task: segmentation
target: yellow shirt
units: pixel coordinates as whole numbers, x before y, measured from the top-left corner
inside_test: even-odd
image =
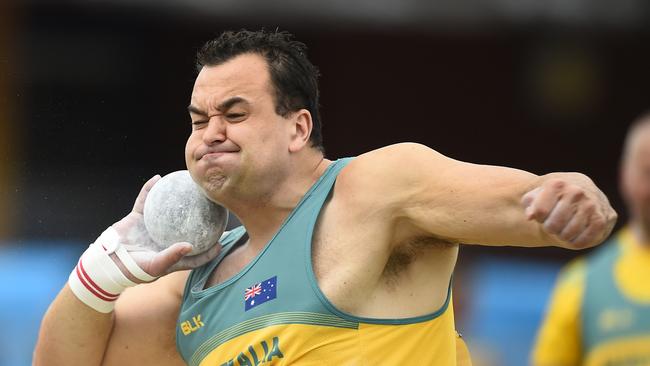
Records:
[[[579,365],[600,366],[633,365],[637,366],[650,365],[650,329],[635,327],[648,321],[650,314],[650,248],[644,247],[635,240],[630,230],[626,228],[622,230],[602,248],[586,258],[578,258],[567,265],[561,272],[550,301],[545,319],[539,331],[531,362],[535,366],[575,366]],[[610,291],[602,296],[620,299],[626,304],[622,307],[610,307],[606,304],[585,304],[585,290],[587,282],[600,275],[608,276],[614,285],[614,292],[604,288],[601,291]],[[589,345],[586,339],[595,337],[591,334],[584,334],[586,329],[597,329],[603,333],[595,338],[599,341]],[[586,307],[598,309],[596,317],[589,317],[591,324],[584,324]],[[594,262],[602,261],[605,256],[611,256],[612,265],[595,267]],[[591,283],[592,288],[599,290],[599,284]],[[595,268],[601,272],[597,274],[593,272]],[[603,338],[602,334],[611,334]]]
[[[225,256],[237,245],[246,241],[245,227],[236,228],[224,234],[220,240],[224,247],[219,256],[212,261],[192,271],[187,281],[177,326],[177,349],[190,366],[237,366],[278,365],[315,366],[320,365],[343,366],[408,365],[453,366],[459,365],[458,351],[465,366],[468,358],[466,349],[455,331],[450,282],[445,304],[439,310],[429,314],[405,319],[375,319],[358,317],[341,311],[332,304],[321,290],[312,267],[312,244],[314,228],[322,207],[329,196],[338,173],[350,159],[341,159],[332,164],[307,193],[285,221],[277,233],[251,262],[229,280],[211,287],[206,286],[207,279]]]

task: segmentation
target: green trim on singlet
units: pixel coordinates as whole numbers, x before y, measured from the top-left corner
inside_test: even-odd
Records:
[[[236,247],[242,237],[246,235],[246,232],[243,226],[239,226],[224,233],[219,240],[222,245],[222,249],[216,258],[206,264],[191,271],[185,284],[183,295],[183,302],[194,292],[196,292],[199,285],[203,286],[212,272],[225,256]],[[213,287],[225,286],[228,281]]]
[[[437,311],[427,314],[421,316],[405,318],[369,318],[356,316],[342,311],[332,304],[322,292],[317,282],[311,261],[308,263],[308,270],[310,274],[309,279],[310,282],[314,291],[325,307],[333,313],[340,317],[349,321],[371,324],[398,325],[418,323],[434,319],[442,315],[447,309],[450,303],[451,297],[453,279],[453,275],[451,276],[448,287],[446,298],[444,303]]]
[[[212,261],[192,271],[188,278],[179,315],[177,330],[177,348],[183,359],[191,365],[198,365],[212,352],[230,341],[237,342],[247,334],[271,326],[286,324],[299,324],[348,329],[359,329],[364,324],[389,325],[400,325],[422,323],[439,317],[451,307],[451,278],[444,304],[435,312],[416,317],[395,319],[367,318],[350,315],[338,309],[327,299],[318,286],[312,264],[312,243],[316,224],[326,202],[332,195],[338,174],[353,159],[345,158],[333,162],[305,194],[271,239],[251,261],[225,282],[206,288],[206,283],[223,258],[244,242],[245,229],[239,227],[225,234],[221,241],[223,248],[219,256]],[[277,296],[245,310],[245,292],[252,286],[272,278],[277,278],[276,286]],[[195,317],[200,317],[201,326],[183,334],[182,327]],[[302,342],[299,338],[293,338],[293,342]]]
[[[306,255],[303,243],[307,241],[311,242],[311,237],[305,236],[309,227],[314,225],[325,201],[333,187],[339,172],[352,158],[338,160],[329,165],[319,179],[312,185],[286,219],[279,229],[256,257],[236,274],[224,282],[208,288],[205,287],[207,279],[227,254],[233,250],[245,232],[244,227],[239,227],[224,235],[222,253],[210,262],[193,270],[189,276],[183,303],[180,310],[176,336],[178,350],[187,363],[201,347],[217,334],[258,317],[272,314],[293,313],[323,313],[328,319],[335,318],[320,302],[311,289],[305,270]],[[277,298],[244,312],[244,290],[251,286],[277,275]],[[181,325],[197,315],[201,316],[201,321],[204,325],[190,334],[183,334]],[[338,322],[328,322],[323,325],[347,328],[351,326],[350,322],[340,318]]]
[[[451,299],[452,284],[453,280],[453,274],[451,277],[448,286],[447,294],[444,304],[436,311],[421,316],[405,318],[372,318],[356,316],[342,311],[332,304],[329,300],[323,293],[318,284],[311,259],[306,262],[306,268],[308,275],[308,280],[314,292],[320,300],[323,306],[333,313],[342,318],[350,321],[371,324],[398,325],[417,323],[435,319],[444,313],[448,307]],[[307,258],[312,258],[312,241],[305,242],[305,250],[307,254]],[[313,238],[314,231],[316,222],[314,221],[308,229],[307,237]],[[327,193],[328,197],[332,195],[332,191]]]
[[[212,262],[201,272],[196,275],[198,279],[189,290],[190,296],[196,298],[200,298],[208,295],[213,292],[218,292],[219,290],[228,286],[237,279],[235,275],[225,281],[207,289],[204,288],[209,277],[224,257],[228,255],[233,250],[240,245],[245,243],[241,242],[244,237],[246,241],[248,237],[243,225],[232,230],[228,238],[229,244],[224,246],[224,248],[217,259]]]
[[[224,232],[219,240],[222,246],[220,253],[212,261],[207,263],[200,267],[192,269],[185,283],[181,306],[179,313],[179,320],[183,315],[183,304],[186,304],[190,299],[192,292],[192,288],[200,284],[202,286],[204,285],[208,277],[213,271],[218,264],[231,250],[235,248],[239,241],[246,233],[242,225],[229,231]],[[180,321],[177,320],[175,343],[178,353],[182,355],[180,332]],[[197,282],[196,278],[200,279]]]
[[[244,334],[271,326],[287,324],[299,324],[325,326],[341,328],[358,329],[358,323],[354,322],[346,321],[335,316],[319,313],[297,312],[288,312],[284,313],[275,313],[251,319],[228,328],[213,336],[199,347],[193,355],[189,364],[197,364],[213,350],[222,344],[232,339]]]
[[[210,264],[211,269],[205,273],[203,278],[191,289],[191,296],[198,298],[204,297],[220,291],[222,289],[237,281],[246,275],[270,249],[280,234],[283,234],[286,227],[292,220],[295,215],[300,212],[303,206],[316,190],[321,187],[326,178],[331,178],[332,173],[336,177],[338,173],[348,162],[351,158],[342,159],[330,164],[319,180],[313,185],[310,188],[285,220],[280,227],[269,241],[255,257],[235,275],[226,281],[217,285],[207,289],[203,289],[206,280],[221,260],[225,254]],[[310,229],[309,239],[312,237],[313,229],[315,223],[315,219]],[[245,234],[245,228],[240,225],[238,233]],[[329,190],[333,187],[333,183],[328,189],[326,195],[329,195]],[[311,241],[309,245],[311,248]]]

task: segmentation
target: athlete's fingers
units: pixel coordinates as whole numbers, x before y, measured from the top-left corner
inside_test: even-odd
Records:
[[[589,216],[586,212],[586,210],[578,210],[571,218],[558,235],[559,238],[567,242],[572,242],[588,227],[589,223]]]
[[[144,209],[144,204],[147,196],[150,190],[161,177],[161,176],[157,174],[148,180],[143,186],[136,199],[134,204],[133,211],[142,214]]]
[[[189,256],[184,257],[172,266],[171,266],[167,272],[171,272],[179,270],[195,268],[200,266],[210,261],[219,255],[222,247],[221,243],[217,243],[206,251],[197,255]]]
[[[554,235],[559,235],[574,216],[577,210],[576,205],[565,199],[558,200],[545,219],[542,224],[545,231]]]
[[[194,247],[189,243],[176,243],[157,253],[152,257],[145,270],[152,276],[159,276],[170,272],[169,269],[185,257]]]
[[[534,220],[538,222],[543,223],[551,212],[559,199],[558,191],[562,188],[564,182],[560,181],[547,183],[525,194],[522,199],[522,204],[524,204],[526,217],[530,220]]]
[[[611,230],[611,226],[612,226],[604,216],[598,213],[593,213],[588,216],[588,226],[574,239],[571,242],[574,248],[578,249],[591,246],[604,240]]]

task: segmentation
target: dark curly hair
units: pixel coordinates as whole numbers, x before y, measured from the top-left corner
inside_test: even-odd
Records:
[[[205,66],[215,66],[228,61],[237,56],[248,53],[258,54],[266,59],[275,94],[276,113],[285,117],[291,112],[301,109],[306,109],[312,114],[313,128],[310,138],[311,145],[319,150],[324,151],[322,139],[318,83],[319,71],[306,57],[307,48],[305,44],[295,40],[291,33],[284,31],[278,31],[268,32],[264,30],[256,31],[241,30],[239,31],[226,31],[217,38],[206,42],[197,54],[196,64],[198,72]]]

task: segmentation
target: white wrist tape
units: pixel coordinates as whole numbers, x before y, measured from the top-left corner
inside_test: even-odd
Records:
[[[75,295],[83,302],[92,308],[103,313],[108,313],[112,311],[116,300],[125,289],[137,285],[124,275],[116,263],[110,258],[110,254],[114,252],[133,276],[144,282],[150,282],[156,279],[145,272],[138,266],[119,240],[119,234],[110,226],[98,238],[82,255],[76,267],[70,274],[68,284]]]

